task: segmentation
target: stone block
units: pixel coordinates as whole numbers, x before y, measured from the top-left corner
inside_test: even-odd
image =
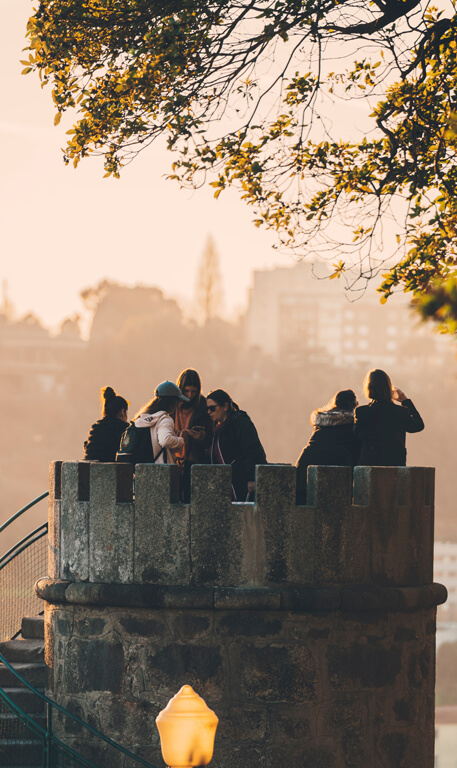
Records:
[[[214,614],[211,610],[200,613],[193,611],[180,611],[180,612],[170,616],[170,625],[172,637],[178,640],[189,641],[194,641],[211,636],[213,629]]]
[[[385,689],[394,685],[402,670],[402,650],[400,645],[391,644],[388,648],[381,642],[372,637],[372,642],[368,643],[356,640],[345,647],[341,645],[328,645],[327,652],[327,668],[329,684],[332,690],[347,691],[365,689]]]
[[[179,503],[179,468],[175,465],[149,465],[145,464],[136,466],[135,483],[135,533],[134,556],[134,583],[148,584],[185,585],[189,583],[190,577],[189,544],[189,508]]]
[[[207,703],[220,701],[223,687],[226,677],[223,673],[223,657],[222,648],[216,643],[211,644],[200,641],[195,643],[184,642],[180,643],[172,642],[167,645],[154,643],[147,646],[144,666],[146,683],[149,690],[170,690],[172,696],[176,693],[182,683],[177,686],[177,681],[191,685],[198,694],[204,698]]]
[[[214,608],[221,610],[251,610],[255,611],[264,610],[279,610],[281,607],[281,593],[278,589],[260,588],[253,588],[245,587],[241,588],[233,587],[216,587],[214,590]]]
[[[278,768],[280,765],[288,768],[333,768],[338,765],[338,761],[337,744],[336,740],[327,739],[326,741],[319,739],[317,744],[316,741],[307,744],[299,751],[291,749],[275,747],[269,749],[266,756],[265,768]]]
[[[228,611],[216,617],[216,631],[218,635],[230,637],[240,637],[255,638],[264,640],[268,639],[270,642],[275,643],[283,637],[283,615],[279,612]]]
[[[100,463],[92,462],[90,466],[89,551],[89,578],[91,582],[103,582],[113,584],[133,583],[133,552],[134,512],[132,503],[122,503],[117,501],[117,476],[123,469],[122,465],[114,463]]]
[[[433,501],[434,473],[434,468],[408,467],[400,467],[399,471],[399,493],[398,526],[396,562],[396,582],[407,585],[430,584],[433,580],[433,551],[434,509]]]
[[[121,693],[124,686],[125,665],[123,645],[114,637],[99,639],[82,639],[74,636],[66,643],[64,670],[64,689],[67,694],[73,693],[83,695],[93,691],[108,691],[112,694]]]
[[[62,461],[51,461],[49,467],[49,486],[48,509],[48,575],[52,578],[60,578],[60,528],[61,500],[61,473]]]
[[[255,551],[257,530],[248,531],[242,522],[246,514],[251,514],[251,504],[231,504],[231,466],[193,465],[191,472],[191,504],[190,508],[191,522],[190,527],[192,575],[192,583],[209,586],[236,586],[246,583],[251,583],[250,574],[246,573],[245,552]]]
[[[277,641],[273,643],[246,643],[237,647],[237,656],[235,661],[235,649],[231,647],[231,668],[233,672],[238,666],[238,672],[241,696],[248,701],[253,700],[265,703],[282,702],[288,705],[316,701],[319,683],[319,673],[317,661],[310,649],[304,646],[292,646]]]
[[[270,738],[272,730],[269,719],[268,711],[265,709],[261,710],[244,706],[238,704],[229,707],[222,705],[218,708],[219,725],[218,723],[217,736],[219,745],[223,742],[232,741],[236,744],[251,742],[255,742],[260,743],[265,742]]]
[[[314,554],[314,510],[308,507],[296,507],[295,501],[296,471],[295,467],[284,465],[263,465],[256,468],[256,511],[260,530],[257,536],[257,554],[259,577],[255,582],[262,584],[290,584],[311,582],[313,578]]]
[[[60,515],[60,578],[76,581],[84,581],[89,579],[89,502],[80,498],[80,475],[82,471],[79,462],[62,462],[62,495]]]
[[[368,548],[366,511],[359,506],[352,506],[352,467],[310,466],[308,470],[308,504],[314,508],[315,520],[314,582],[318,584],[341,583],[355,583],[366,580],[369,569],[369,552]]]
[[[396,575],[398,568],[398,558],[405,556],[408,545],[407,541],[399,542],[399,514],[398,510],[399,494],[399,467],[354,467],[354,501],[368,506],[368,535],[370,554],[370,562],[371,580],[374,584],[385,585],[394,585],[398,583]],[[401,493],[405,496],[405,486],[403,482]]]

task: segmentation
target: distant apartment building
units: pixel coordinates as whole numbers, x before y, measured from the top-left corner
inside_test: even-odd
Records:
[[[385,306],[380,304],[378,295],[370,284],[364,295],[357,300],[358,293],[345,292],[342,280],[329,280],[325,265],[300,262],[292,267],[282,267],[254,272],[254,280],[250,295],[245,327],[245,342],[248,347],[257,347],[276,359],[298,360],[305,354],[312,359],[327,357],[336,365],[343,366],[357,364],[368,366],[387,367],[399,364],[413,365],[420,360],[434,366],[441,366],[449,357],[449,341],[433,333],[427,326],[418,327],[417,318],[412,315],[407,297],[401,294],[391,297]]]
[[[438,613],[438,620],[441,622],[457,622],[457,543],[446,541],[447,542],[436,541],[434,547],[434,581],[444,584],[448,591],[448,599],[443,605],[439,606]]]
[[[79,330],[76,322],[68,320],[63,323],[60,333],[53,337],[32,314],[13,322],[5,313],[0,313],[0,385],[3,392],[12,392],[25,395],[30,392],[58,392],[62,390],[62,378],[65,372],[68,356],[80,353],[86,345],[80,337]]]
[[[457,706],[438,706],[435,710],[435,768],[456,768],[457,764]]]

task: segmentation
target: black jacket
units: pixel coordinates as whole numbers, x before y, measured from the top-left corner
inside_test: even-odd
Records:
[[[265,451],[261,443],[255,426],[246,412],[233,410],[216,431],[213,441],[211,453],[211,463],[219,463],[217,456],[217,440],[225,464],[232,466],[232,484],[236,501],[245,501],[248,490],[248,481],[255,481],[255,466],[267,463]]]
[[[97,460],[103,462],[114,462],[119,448],[121,436],[128,426],[128,423],[114,416],[105,416],[91,426],[87,439],[84,444],[84,460]]]
[[[407,399],[400,406],[391,402],[373,401],[369,405],[358,407],[355,414],[356,464],[366,466],[406,466],[406,432],[413,433],[422,431],[424,427],[423,421],[411,400]]]
[[[306,501],[307,467],[311,465],[322,465],[353,466],[355,459],[355,441],[353,428],[354,416],[352,411],[333,410],[329,411],[314,411],[311,417],[311,422],[315,427],[307,445],[303,449],[296,463],[297,471],[297,503],[302,504]]]

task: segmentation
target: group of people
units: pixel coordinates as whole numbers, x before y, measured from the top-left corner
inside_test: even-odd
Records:
[[[177,463],[181,471],[181,500],[187,504],[190,499],[191,465],[206,463],[232,465],[232,499],[239,502],[249,499],[255,489],[255,465],[267,464],[266,455],[253,422],[245,411],[241,410],[226,391],[217,388],[204,397],[201,392],[201,380],[197,370],[185,369],[175,383],[166,380],[158,385],[152,399],[137,412],[132,422],[135,429],[142,430],[140,451],[135,458],[136,463]],[[368,405],[358,407],[357,397],[352,390],[339,391],[329,403],[311,414],[313,433],[297,461],[297,503],[304,504],[306,500],[307,469],[309,465],[372,466],[404,466],[406,462],[406,433],[418,432],[425,428],[423,421],[410,399],[399,389],[393,386],[388,375],[383,370],[375,369],[368,372],[363,385],[364,393],[370,401]],[[120,446],[128,426],[128,401],[108,386],[102,389],[102,418],[92,425],[84,445],[84,460],[111,462],[121,457]]]
[[[137,456],[136,463],[177,463],[181,471],[180,497],[183,502],[188,503],[190,498],[191,465],[206,463],[232,465],[232,500],[245,501],[255,490],[255,465],[268,463],[256,429],[248,414],[240,409],[227,392],[221,389],[212,390],[205,398],[201,392],[201,380],[198,372],[188,368],[180,374],[176,383],[166,380],[157,386],[153,399],[146,403],[133,418],[134,428],[144,430],[147,439],[141,441],[141,455]],[[128,402],[110,387],[102,389],[102,418],[92,425],[84,445],[84,459],[113,462],[118,457],[121,440],[128,424]]]
[[[303,450],[297,462],[297,502],[303,504],[306,500],[307,469],[309,465],[370,466],[406,466],[406,433],[418,432],[424,429],[423,420],[412,402],[401,389],[393,386],[388,374],[378,368],[367,372],[363,385],[363,393],[370,401],[368,405],[358,406],[357,396],[351,389],[338,392],[328,404],[313,412],[310,419],[314,429],[309,441]]]

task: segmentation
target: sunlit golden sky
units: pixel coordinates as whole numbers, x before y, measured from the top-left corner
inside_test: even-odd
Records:
[[[134,163],[124,170],[120,181],[104,178],[101,160],[93,159],[81,163],[77,170],[63,165],[61,148],[71,123],[69,118],[54,129],[54,109],[49,88],[41,89],[37,74],[21,75],[26,22],[34,7],[32,0],[0,0],[0,100],[1,168],[0,196],[1,246],[0,281],[7,280],[9,297],[18,315],[33,310],[47,325],[54,326],[63,318],[81,310],[79,290],[106,278],[130,284],[141,282],[158,285],[169,295],[193,298],[197,268],[208,235],[212,234],[219,253],[224,283],[227,311],[233,311],[245,303],[253,269],[294,263],[292,258],[272,250],[275,235],[255,229],[252,223],[253,213],[238,198],[236,192],[228,192],[215,201],[210,187],[192,193],[163,178],[170,169],[172,155],[158,145],[140,155]]]

